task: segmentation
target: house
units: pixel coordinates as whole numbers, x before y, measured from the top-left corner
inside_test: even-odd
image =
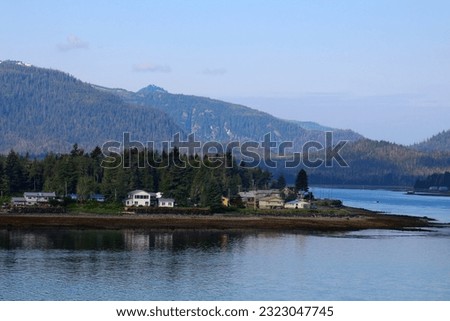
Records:
[[[26,205],[32,205],[43,204],[47,203],[51,200],[55,199],[56,195],[55,192],[24,192],[24,197],[26,201]]]
[[[260,198],[259,201],[259,208],[262,209],[274,209],[283,208],[284,206],[284,201],[279,194],[273,194],[268,196]]]
[[[135,190],[128,193],[127,198],[125,201],[125,205],[128,206],[154,206],[156,202],[156,193],[150,193],[143,190]]]
[[[222,206],[227,207],[231,206],[230,205],[230,199],[227,197],[222,196],[221,198]]]
[[[105,196],[101,194],[91,194],[89,198],[91,200],[93,200],[99,202],[105,202]]]
[[[77,201],[78,199],[78,194],[74,193],[70,193],[72,194],[69,194],[66,196],[72,200]]]
[[[280,191],[276,189],[271,189],[269,190],[259,190],[244,192],[240,192],[239,194],[245,207],[250,208],[256,207],[263,208],[272,208],[269,206],[281,207],[282,209],[284,203],[280,195]],[[267,203],[267,200],[263,200],[263,207],[260,206],[260,202],[262,198],[272,197],[277,199],[272,201],[273,203],[272,205],[271,202]]]
[[[245,207],[247,207],[247,208],[256,206],[256,199],[255,201],[256,192],[254,191],[251,191],[247,192],[239,192],[239,196],[240,196]]]
[[[158,198],[158,207],[174,207],[175,204],[175,200],[172,198]]]
[[[11,200],[11,205],[14,206],[22,206],[26,205],[26,199],[23,197],[12,197]]]
[[[287,202],[285,203],[284,208],[291,209],[310,209],[312,204],[303,200],[292,200],[294,201]]]

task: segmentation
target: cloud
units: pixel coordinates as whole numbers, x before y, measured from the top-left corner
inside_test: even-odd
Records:
[[[65,43],[58,44],[57,46],[59,50],[64,52],[77,49],[88,49],[89,47],[89,43],[85,41],[74,35],[69,35],[67,38]]]
[[[207,68],[208,69],[204,69],[202,73],[205,75],[212,76],[219,76],[224,75],[227,71],[226,69],[222,68],[211,69]]]
[[[133,71],[138,72],[152,72],[167,73],[171,72],[171,70],[170,66],[166,65],[153,64],[149,63],[143,63],[141,64],[137,64],[133,65]]]

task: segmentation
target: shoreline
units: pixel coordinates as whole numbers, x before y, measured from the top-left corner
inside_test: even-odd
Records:
[[[180,229],[197,230],[243,230],[308,231],[348,231],[372,229],[407,230],[416,230],[449,226],[449,224],[435,222],[431,218],[388,214],[383,214],[363,209],[344,207],[349,212],[344,215],[306,213],[296,216],[270,215],[261,215],[217,214],[205,216],[189,215],[158,214],[142,215],[75,214],[16,214],[4,213],[0,214],[0,229],[14,230],[19,229],[102,229],[108,230],[131,229],[155,229],[176,230]]]

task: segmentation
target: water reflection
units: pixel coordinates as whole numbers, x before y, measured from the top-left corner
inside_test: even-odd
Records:
[[[157,231],[113,230],[34,230],[27,231],[21,230],[0,230],[0,249],[12,250],[15,249],[52,249],[75,250],[142,251],[156,250],[173,251],[174,252],[191,248],[195,248],[204,250],[211,249],[216,249],[227,250],[230,245],[230,237],[235,244],[241,237],[241,233],[237,233],[209,231]]]
[[[363,299],[382,300],[450,299],[450,276],[449,231],[440,230],[438,238],[435,233],[384,231],[366,231],[343,233],[288,233],[237,231],[150,231],[56,230],[12,231],[0,230],[0,300],[359,300]]]

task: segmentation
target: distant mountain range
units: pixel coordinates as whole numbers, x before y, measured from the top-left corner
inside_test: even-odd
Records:
[[[177,132],[184,134],[195,133],[197,139],[204,141],[214,140],[221,142],[250,140],[260,142],[266,133],[270,133],[275,141],[292,141],[297,146],[301,146],[305,141],[313,140],[321,142],[324,138],[323,131],[331,129],[313,123],[286,121],[260,111],[243,106],[203,97],[176,94],[172,94],[159,87],[151,85],[135,93],[120,89],[112,89],[85,83],[63,72],[36,67],[16,61],[5,61],[0,64],[0,120],[3,130],[3,138],[0,142],[0,152],[5,153],[12,149],[19,152],[41,153],[50,151],[61,152],[69,150],[74,142],[88,150],[109,140],[120,140],[123,132],[130,132],[133,139],[143,141],[155,141],[168,140]],[[343,139],[354,141],[364,137],[350,130],[333,129],[335,139]]]
[[[0,65],[0,126],[2,134],[0,141],[0,154],[6,154],[12,149],[17,152],[41,155],[50,152],[68,152],[74,143],[88,151],[109,140],[121,140],[124,132],[130,132],[133,140],[146,141],[170,141],[175,133],[180,133],[184,136],[195,132],[196,138],[204,142],[212,140],[221,142],[238,141],[261,141],[266,133],[270,133],[276,142],[292,141],[297,151],[307,141],[324,142],[324,131],[333,131],[335,141],[346,140],[350,142],[343,151],[347,158],[351,169],[330,168],[311,170],[318,183],[341,182],[347,184],[369,182],[376,184],[413,184],[414,177],[428,175],[434,171],[450,170],[450,131],[443,132],[421,143],[409,147],[383,142],[372,141],[353,131],[333,128],[306,121],[283,120],[266,113],[244,106],[204,97],[169,93],[162,88],[151,85],[136,92],[108,88],[83,82],[64,72],[37,67],[17,61],[2,61]]]

